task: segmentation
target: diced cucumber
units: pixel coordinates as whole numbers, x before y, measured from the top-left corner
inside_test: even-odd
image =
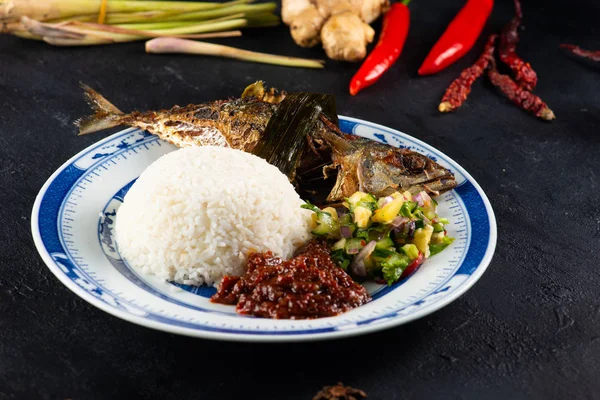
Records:
[[[386,237],[376,242],[376,249],[388,249],[394,246],[394,244],[393,240],[389,237]]]
[[[334,238],[339,238],[339,225],[337,221],[333,219],[332,215],[327,212],[318,211],[320,212],[315,213],[316,217],[315,221],[317,226],[312,232],[315,236],[328,236]]]
[[[402,205],[400,209],[400,213],[405,217],[409,218],[413,216],[413,213],[415,209],[416,209],[418,204],[415,202],[409,201],[405,201]]]
[[[406,244],[401,247],[402,252],[408,256],[411,260],[413,260],[419,257],[419,251],[416,245],[412,244]]]
[[[368,229],[359,229],[361,228],[357,229],[354,235],[357,238],[361,238],[367,241],[371,241],[369,239],[369,233]]]
[[[352,239],[347,239],[345,245],[345,250],[347,254],[351,254],[352,255],[356,254],[366,245],[366,241],[364,239],[360,238],[350,238]]]
[[[451,238],[447,236],[445,236],[441,243],[437,244],[431,244],[429,245],[430,255],[434,255],[439,253],[451,244],[454,240],[454,238]]]
[[[434,225],[433,223],[433,228],[434,232],[443,232],[444,230],[444,225],[441,223],[435,223]]]
[[[338,250],[343,249],[345,248],[346,240],[347,239],[343,238],[341,239],[332,245],[331,250],[334,251]]]

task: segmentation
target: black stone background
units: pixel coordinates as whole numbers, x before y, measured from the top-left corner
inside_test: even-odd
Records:
[[[600,318],[599,283],[600,203],[598,199],[600,166],[600,71],[568,59],[557,46],[569,41],[587,48],[600,48],[600,2],[524,0],[525,25],[518,51],[536,68],[540,79],[537,91],[557,114],[557,120],[547,124],[514,107],[483,80],[476,83],[468,103],[454,115],[439,115],[435,109],[445,88],[456,75],[476,58],[488,33],[499,30],[512,15],[512,1],[499,1],[476,47],[464,59],[438,75],[422,78],[415,73],[422,60],[463,2],[458,0],[413,0],[410,34],[400,61],[376,85],[353,98],[347,94],[348,81],[358,66],[328,61],[326,70],[302,70],[201,57],[145,55],[141,43],[91,48],[59,48],[6,36],[0,36],[0,399],[115,399],[119,398],[202,399],[308,399],[324,385],[342,382],[364,389],[371,399],[529,399],[600,398]],[[77,137],[72,122],[89,111],[76,84],[81,80],[91,85],[124,110],[148,110],[235,96],[249,83],[259,79],[289,91],[320,91],[336,94],[340,114],[366,119],[407,132],[440,149],[466,168],[487,192],[497,216],[499,237],[496,254],[487,272],[469,292],[444,309],[412,323],[378,333],[342,340],[295,344],[228,343],[181,337],[140,327],[108,315],[75,296],[51,274],[35,251],[30,232],[30,214],[35,195],[52,172],[73,155],[107,134]],[[320,49],[298,49],[283,26],[271,29],[249,31],[243,38],[220,41],[249,49],[306,57],[324,57]]]

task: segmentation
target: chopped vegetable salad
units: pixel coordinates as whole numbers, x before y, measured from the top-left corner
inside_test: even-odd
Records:
[[[397,192],[385,197],[377,198],[371,194],[358,191],[344,201],[343,207],[338,209],[331,207],[321,209],[307,202],[302,207],[313,211],[313,234],[328,239],[332,244],[332,257],[338,264],[342,268],[358,279],[369,279],[386,282],[390,285],[415,271],[427,258],[440,252],[453,242],[453,238],[448,237],[445,227],[450,221],[437,215],[437,202],[423,191],[415,195],[408,192],[401,193]]]

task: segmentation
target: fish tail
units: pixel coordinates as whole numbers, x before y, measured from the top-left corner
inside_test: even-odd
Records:
[[[110,128],[116,126],[121,125],[122,118],[124,113],[102,96],[87,85],[81,82],[79,83],[84,92],[85,99],[91,107],[94,112],[92,115],[78,119],[75,124],[79,129],[79,135],[82,135]]]

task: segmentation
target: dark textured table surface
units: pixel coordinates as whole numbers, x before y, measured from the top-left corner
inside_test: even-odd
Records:
[[[118,398],[203,399],[310,399],[322,386],[340,381],[365,390],[371,399],[499,399],[600,398],[600,372],[600,204],[598,200],[600,167],[600,71],[570,60],[557,47],[568,41],[589,48],[600,48],[599,5],[595,0],[568,2],[531,0],[524,3],[525,27],[518,50],[537,70],[540,79],[537,91],[557,114],[557,120],[547,124],[514,107],[484,81],[476,83],[468,103],[454,115],[439,115],[435,109],[446,85],[477,56],[484,40],[464,60],[438,75],[420,79],[415,70],[463,1],[416,0],[411,4],[412,20],[409,38],[399,63],[374,87],[351,99],[346,87],[356,65],[329,62],[322,72],[195,57],[145,55],[141,43],[92,48],[59,49],[10,37],[0,37],[0,399],[114,399]],[[449,306],[423,319],[375,334],[343,340],[295,344],[259,344],[216,342],[176,336],[140,327],[108,315],[75,296],[51,274],[35,251],[30,232],[30,212],[36,194],[51,173],[70,157],[105,135],[76,136],[72,121],[88,112],[77,85],[80,80],[92,85],[123,109],[155,109],[237,95],[244,86],[258,78],[289,91],[325,91],[336,95],[340,114],[362,118],[405,131],[435,146],[466,168],[487,192],[497,216],[499,237],[496,254],[487,272],[469,292]],[[226,41],[247,48],[299,56],[322,57],[320,49],[303,50],[294,46],[284,26],[274,29],[250,32],[243,38]],[[511,1],[498,1],[485,33],[498,30],[512,15]]]

